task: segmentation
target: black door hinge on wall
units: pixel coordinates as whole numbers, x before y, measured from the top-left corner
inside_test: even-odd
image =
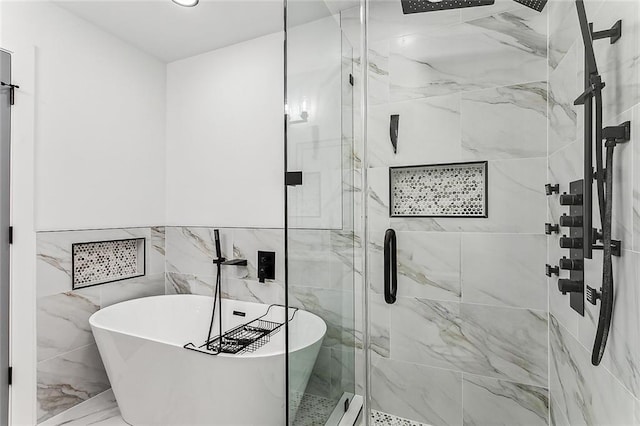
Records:
[[[13,226],[11,226],[10,225],[8,234],[9,244],[13,244]]]
[[[354,78],[353,74],[349,74],[349,82],[351,86],[354,86]]]
[[[15,89],[19,89],[20,87],[21,86],[10,84],[11,83],[0,82],[0,86],[4,87],[8,87],[10,91],[10,104],[12,107],[15,103]]]
[[[13,377],[13,373],[12,375],[13,370],[12,367],[9,367],[8,370],[8,385],[12,385]]]

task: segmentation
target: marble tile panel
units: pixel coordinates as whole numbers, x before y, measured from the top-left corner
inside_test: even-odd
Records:
[[[573,103],[583,89],[582,85],[579,85],[577,75],[579,69],[582,69],[582,65],[578,68],[578,60],[576,56],[576,44],[564,55],[562,60],[549,76],[548,112],[549,122],[548,145],[549,149],[549,153],[553,153],[563,147],[573,142],[577,139],[577,110],[583,108],[574,106]]]
[[[97,347],[93,344],[38,363],[37,368],[37,411],[38,421],[41,422],[107,390],[110,386]]]
[[[453,426],[462,424],[462,377],[461,373],[383,358],[376,358],[373,363],[371,374],[372,386],[371,405],[373,409],[412,420],[433,425],[448,425]]]
[[[166,271],[204,276],[213,276],[215,272],[215,266],[212,262],[216,255],[214,232],[214,228],[196,227],[166,227]],[[221,249],[223,257],[231,259],[233,255],[233,229],[226,228],[220,230]]]
[[[517,158],[547,157],[547,81],[541,81],[462,94],[461,109],[462,141],[462,159],[466,161]]]
[[[502,234],[469,233],[462,235],[462,298],[463,302],[526,308],[547,311],[547,283],[542,266],[546,259],[546,238],[542,235]]]
[[[368,125],[368,158],[370,167],[443,163],[455,162],[461,160],[460,111],[460,95],[454,94],[445,96],[440,96],[372,106],[369,110]],[[397,153],[394,153],[389,134],[390,115],[399,114]]]
[[[216,278],[215,276],[199,276],[192,274],[186,274],[171,272],[167,272],[165,276],[165,294],[193,294],[209,296],[213,296],[215,286]]]
[[[127,424],[122,418],[112,390],[108,390],[40,424],[40,426],[87,426],[91,425],[106,426],[127,426]]]
[[[397,244],[398,292],[398,297],[421,297],[442,300],[454,300],[459,301],[461,296],[460,269],[461,253],[461,239],[459,234],[455,233],[431,232],[407,232],[401,231],[396,233]],[[384,231],[371,231],[369,248],[370,262],[369,279],[372,291],[382,295],[384,291],[384,270],[383,265],[384,251],[383,247],[384,239]]]
[[[109,283],[99,287],[101,294],[101,308],[103,308],[123,301],[145,297],[161,295],[165,294],[165,275],[163,272],[134,279]]]
[[[549,415],[549,399],[548,390],[542,387],[533,386],[467,374],[463,374],[463,396],[464,404],[463,408],[464,426],[476,425],[480,426],[491,425],[518,426],[548,425]]]
[[[540,386],[545,386],[547,379],[547,316],[545,312],[450,302],[440,302],[423,299],[399,298],[391,313],[391,357],[409,362],[416,362],[440,368],[444,368]]]
[[[99,310],[101,305],[99,287],[94,287],[42,297],[37,299],[37,347],[38,361],[43,361],[94,343],[92,332],[88,321],[90,316]]]
[[[540,33],[541,25],[529,26],[527,21],[514,13],[506,12],[496,15],[478,19],[463,24],[446,27],[435,33],[427,35],[413,35],[394,40],[390,46],[389,68],[390,74],[390,100],[395,101],[440,95],[456,92],[511,85],[523,82],[541,81],[546,79],[546,24],[544,28],[545,33]]]
[[[633,425],[634,399],[620,383],[604,368],[591,366],[590,353],[551,316],[550,325],[550,390],[553,397],[558,403],[555,407],[568,421],[572,425],[594,425],[598,424],[627,425]]]

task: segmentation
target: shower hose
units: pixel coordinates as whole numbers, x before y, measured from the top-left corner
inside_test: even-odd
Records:
[[[218,309],[219,323],[218,346],[217,351],[219,354],[222,350],[222,316],[220,287],[221,285],[221,265],[222,259],[218,259],[216,263],[217,268],[216,275],[216,282],[214,292],[214,301],[213,305],[211,318],[206,344],[207,349],[212,351],[217,349],[212,347],[212,336],[213,328],[215,320],[216,312],[216,306],[220,303],[219,311]]]
[[[614,287],[612,261],[612,216],[613,194],[613,157],[616,141],[606,141],[606,166],[603,166],[602,110],[602,92],[598,88],[595,92],[596,106],[596,173],[597,189],[602,229],[603,257],[603,272],[601,294],[601,303],[595,340],[591,360],[593,365],[599,365],[604,353],[609,333],[612,315],[614,295]]]

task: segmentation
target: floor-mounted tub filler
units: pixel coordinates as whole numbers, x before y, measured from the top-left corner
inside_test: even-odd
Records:
[[[123,418],[128,423],[134,425],[163,424],[218,425],[285,425],[285,334],[283,330],[271,335],[269,341],[252,352],[233,354],[222,353],[215,355],[183,348],[186,342],[206,342],[208,330],[203,327],[211,318],[213,301],[211,297],[191,295],[169,295],[130,300],[102,309],[91,316],[90,323],[104,364]],[[308,382],[326,331],[326,325],[320,317],[305,311],[289,309],[289,368],[296,371],[291,375],[290,392],[302,394]],[[223,329],[228,330],[262,317],[268,312],[267,320],[283,322],[286,317],[284,307],[255,303],[224,300],[222,312]],[[291,414],[295,416],[295,406]]]

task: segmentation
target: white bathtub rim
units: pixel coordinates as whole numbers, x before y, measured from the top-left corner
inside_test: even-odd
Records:
[[[195,295],[189,294],[176,294],[172,295],[160,295],[128,300],[101,309],[90,316],[89,321],[92,330],[97,329],[158,343],[172,346],[186,350],[183,345],[188,342],[180,343],[174,342],[167,339],[155,338],[151,338],[140,333],[124,330],[119,327],[110,326],[100,321],[102,317],[108,314],[110,310],[121,309],[123,305],[145,303],[152,303],[152,299],[165,298],[183,298],[187,297],[212,300],[210,296]],[[303,316],[307,315],[317,321],[320,326],[322,331],[317,339],[300,344],[289,345],[289,352],[292,353],[313,345],[324,339],[327,331],[327,327],[325,321],[317,315],[307,311],[300,309],[296,312],[293,322],[300,313]],[[279,350],[266,352],[260,349],[267,349],[263,347],[254,352],[249,352],[241,354],[229,354],[225,353],[219,354],[217,356],[233,358],[257,358],[282,356],[285,351],[284,338],[283,344],[278,346]],[[270,305],[261,303],[240,301],[232,299],[223,299],[244,304],[259,305],[267,307]],[[284,325],[277,334],[284,333]],[[195,344],[201,344],[204,342],[192,342]],[[202,355],[211,356],[202,352]],[[197,351],[189,351],[191,352],[198,353]]]

